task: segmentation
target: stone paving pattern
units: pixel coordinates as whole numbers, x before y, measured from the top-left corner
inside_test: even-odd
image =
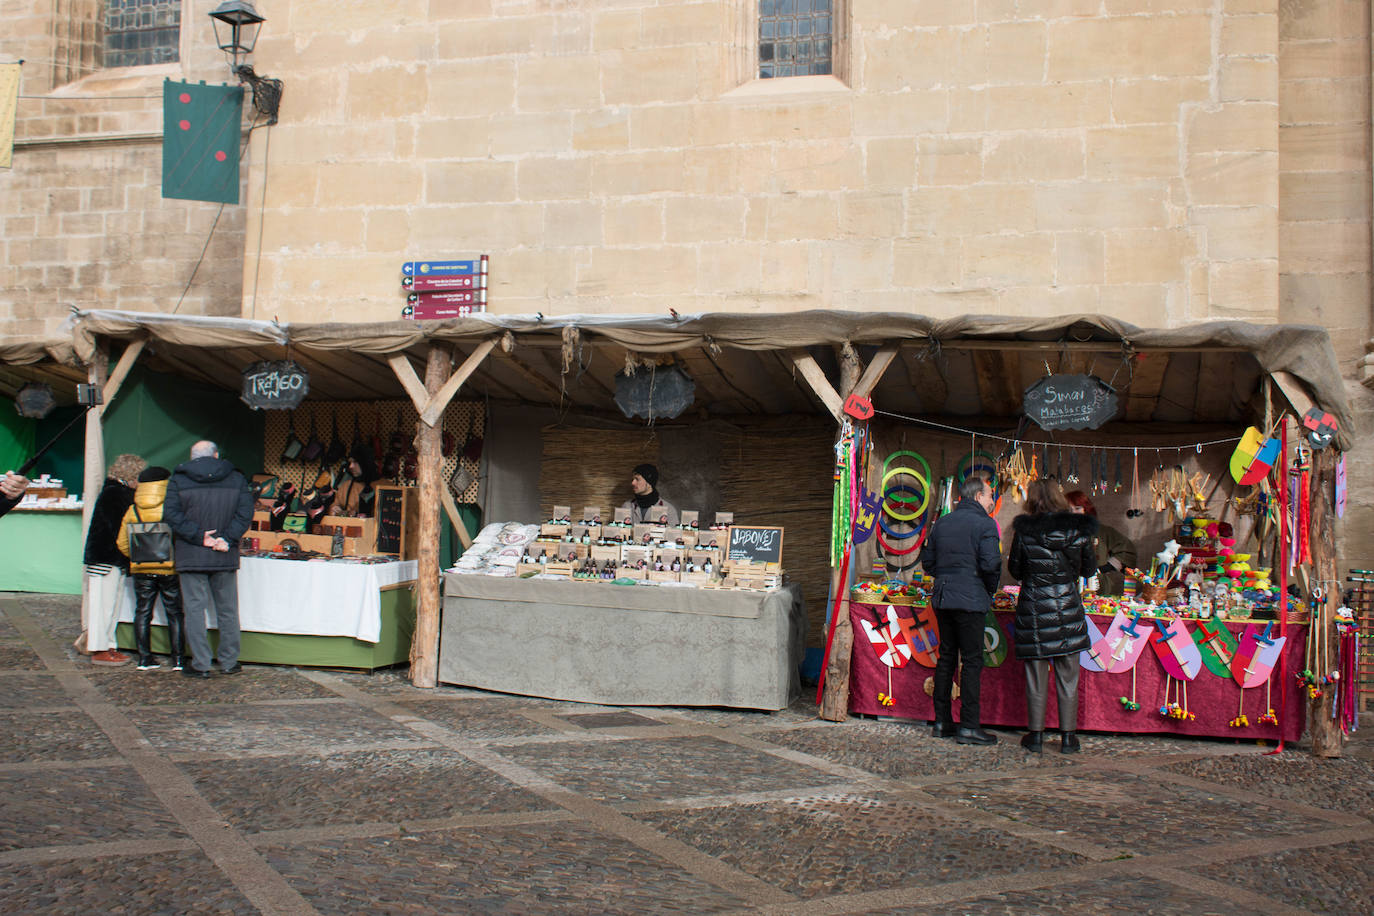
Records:
[[[1374,745],[1363,731],[1337,760],[1315,760],[1301,744],[1273,757],[1251,742],[1086,734],[1081,755],[1061,756],[1052,737],[1042,758],[1025,754],[1007,730],[996,747],[977,748],[931,739],[924,725],[867,719],[825,724],[806,700],[783,712],[607,707],[501,695],[462,688],[415,689],[400,669],[370,674],[248,665],[242,675],[194,682],[171,671],[95,667],[70,647],[79,629],[79,598],[0,593],[0,853],[0,914],[618,913],[919,914],[1089,914],[1374,913]]]

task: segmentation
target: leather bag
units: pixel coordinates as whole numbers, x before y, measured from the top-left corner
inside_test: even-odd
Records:
[[[163,564],[171,561],[173,556],[173,530],[167,522],[143,522],[136,504],[133,508],[136,521],[127,525],[130,561],[134,564]]]

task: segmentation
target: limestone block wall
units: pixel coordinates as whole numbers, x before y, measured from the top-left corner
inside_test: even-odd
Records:
[[[1280,4],[1280,259],[1280,321],[1327,326],[1343,368],[1353,379],[1371,333],[1370,240],[1370,4],[1348,0],[1298,0]],[[1374,393],[1353,382],[1346,386],[1359,425],[1357,446],[1347,455],[1349,503],[1338,547],[1340,568],[1371,568],[1374,551]]]
[[[105,6],[96,0],[0,0],[0,61],[24,60],[16,116],[13,167],[0,173],[0,337],[21,337],[54,335],[72,307],[231,315],[241,314],[244,208],[161,198],[161,92],[164,78],[222,80],[229,74],[209,40],[208,0],[187,0],[183,64],[100,70],[94,24]]]
[[[846,6],[845,76],[754,82],[739,65],[751,0],[625,0],[614,5],[533,0],[402,0],[380,24],[364,5],[308,0],[272,2],[256,58],[259,70],[286,80],[281,124],[254,139],[248,198],[264,204],[249,210],[244,273],[258,282],[257,314],[341,320],[392,318],[401,308],[398,267],[405,259],[492,254],[492,311],[523,313],[779,310],[818,307],[911,311],[929,314],[1103,312],[1152,327],[1222,316],[1273,322],[1279,300],[1278,19],[1274,4],[1250,0],[1085,0],[919,3],[855,0]]]

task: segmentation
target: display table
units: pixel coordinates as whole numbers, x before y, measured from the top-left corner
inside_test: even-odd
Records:
[[[1134,695],[1141,708],[1130,712],[1119,699],[1132,696],[1132,671],[1114,674],[1084,670],[1080,671],[1078,729],[1088,731],[1173,734],[1216,737],[1278,740],[1297,741],[1305,727],[1305,694],[1294,675],[1303,670],[1307,625],[1289,624],[1283,653],[1287,660],[1288,678],[1282,679],[1277,664],[1271,677],[1269,703],[1280,712],[1279,726],[1257,724],[1258,717],[1267,710],[1265,686],[1246,689],[1244,707],[1250,726],[1234,728],[1228,725],[1241,711],[1241,689],[1233,678],[1222,679],[1204,668],[1187,686],[1187,707],[1197,718],[1185,721],[1160,716],[1159,709],[1164,702],[1167,677],[1152,649],[1147,647],[1134,667]],[[851,712],[932,721],[934,703],[923,687],[934,671],[912,660],[897,670],[884,665],[865,634],[861,621],[877,622],[879,612],[885,616],[887,604],[852,603],[849,608],[854,634],[850,686]],[[1027,719],[1023,664],[1015,658],[1015,647],[999,667],[984,667],[981,682],[981,724],[1025,728]],[[1057,704],[1051,675],[1045,729],[1057,730]],[[996,613],[1004,634],[1010,635],[1013,611]],[[1099,629],[1106,632],[1112,618],[1093,614]],[[1228,629],[1239,637],[1246,623],[1228,622]],[[913,608],[894,603],[900,617],[911,617]],[[891,694],[893,706],[882,706],[877,693]],[[1171,698],[1178,694],[1177,680],[1170,689]],[[956,699],[954,709],[957,720],[959,707]]]
[[[806,620],[799,585],[790,585],[772,592],[614,585],[602,582],[507,578],[446,572],[438,677],[441,682],[529,696],[614,705],[720,706],[770,710],[785,709],[798,693]]]
[[[14,508],[0,520],[0,553],[5,559],[0,565],[0,591],[32,592],[75,595],[82,594],[83,564],[82,510],[78,508],[62,509],[32,509]]]
[[[408,660],[415,619],[415,605],[411,587],[417,575],[415,560],[371,565],[323,561],[299,561],[246,557],[241,560],[238,581],[242,662],[369,669],[388,666]],[[122,648],[133,648],[133,590],[130,578],[119,608],[118,644]],[[154,612],[153,651],[165,653],[168,647],[160,601]],[[210,631],[211,645],[217,645],[218,632]],[[208,623],[215,627],[213,612]]]

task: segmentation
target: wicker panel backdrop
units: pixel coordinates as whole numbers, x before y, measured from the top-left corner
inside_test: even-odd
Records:
[[[264,471],[297,483],[321,470],[319,462],[282,461],[289,427],[302,442],[308,442],[313,430],[327,447],[334,439],[336,422],[338,438],[348,450],[357,434],[368,444],[377,436],[384,451],[388,450],[394,433],[399,431],[407,449],[413,440],[417,414],[410,401],[373,401],[305,402],[294,411],[269,411],[266,418]],[[443,458],[442,478],[446,483],[460,463],[471,473],[473,482],[455,501],[462,503],[477,503],[480,448],[484,427],[483,403],[475,401],[452,401],[444,414],[443,431],[451,435],[452,452]],[[383,482],[408,483],[402,479],[384,479]],[[465,457],[465,445],[468,453],[477,457]]]
[[[709,424],[697,430],[664,431],[662,437],[643,431],[556,427],[544,430],[539,488],[541,510],[547,519],[554,503],[570,503],[575,519],[586,504],[608,510],[629,498],[629,470],[643,461],[674,470],[665,480],[665,493],[683,509],[714,513],[717,509],[732,512],[740,524],[784,527],[784,566],[790,579],[801,584],[808,611],[808,646],[821,645],[830,571],[828,558],[833,480],[833,426],[827,423],[791,422],[785,427],[744,419],[731,424]],[[679,495],[687,478],[695,478],[709,491],[696,503]],[[711,467],[683,467],[682,440],[691,440],[693,455]]]

